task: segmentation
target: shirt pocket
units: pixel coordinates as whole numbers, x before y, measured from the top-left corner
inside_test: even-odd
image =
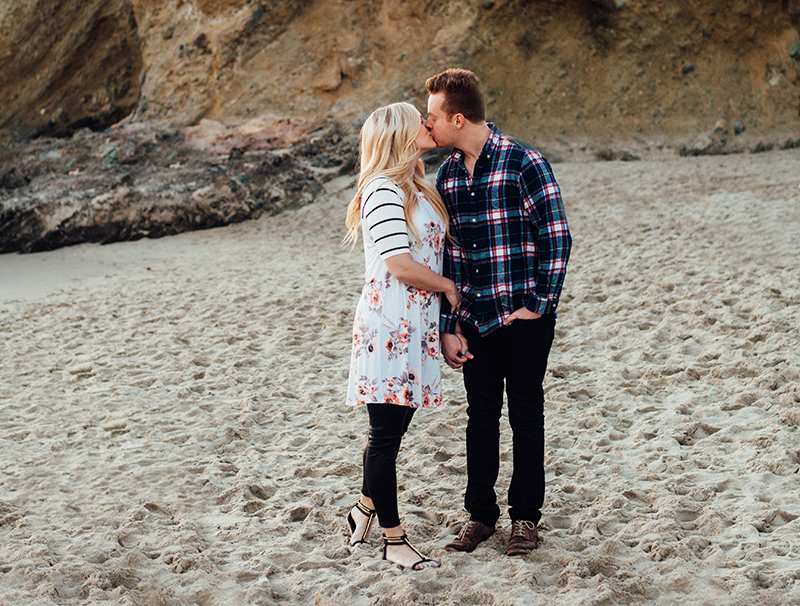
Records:
[[[499,210],[503,205],[504,187],[500,184],[489,185],[487,193],[488,206],[493,210]]]
[[[519,188],[513,184],[502,183],[494,185],[490,185],[487,192],[488,200],[487,206],[494,214],[494,219],[499,220],[508,220],[517,219],[525,213],[520,196]]]

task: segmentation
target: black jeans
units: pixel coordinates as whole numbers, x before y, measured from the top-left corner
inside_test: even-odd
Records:
[[[407,430],[416,409],[411,407],[391,404],[367,404],[370,424],[368,442],[364,452],[362,494],[372,500],[378,516],[379,523],[382,528],[392,528],[400,525],[397,502],[396,460],[402,438]]]
[[[555,317],[552,313],[535,320],[517,320],[482,337],[474,327],[464,324],[462,329],[474,358],[463,366],[464,381],[468,399],[467,450],[468,479],[465,502],[470,518],[491,526],[495,525],[500,515],[494,488],[499,470],[499,422],[502,412],[504,381],[508,400],[508,413],[513,442],[513,472],[508,494],[509,513],[512,520],[528,520],[536,524],[540,520],[545,488],[544,459],[544,396],[542,384],[554,335]]]

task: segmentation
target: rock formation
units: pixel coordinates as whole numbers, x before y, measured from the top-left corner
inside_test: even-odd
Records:
[[[800,145],[800,0],[446,0],[31,0],[27,2],[0,0],[0,199],[0,251],[44,249],[85,240],[109,241],[221,224],[280,209],[314,197],[308,193],[334,171],[354,166],[355,134],[362,118],[379,104],[406,99],[425,109],[425,78],[449,66],[472,68],[483,80],[490,118],[510,134],[541,148],[552,161],[570,157],[626,161],[647,153],[728,153]],[[278,158],[292,158],[285,175],[263,168]],[[308,185],[298,197],[286,192],[293,177]],[[320,127],[336,140],[313,134]],[[330,150],[314,147],[324,139]]]
[[[203,121],[202,126],[180,130],[159,129],[147,123],[132,123],[97,134],[83,128],[66,140],[38,139],[30,142],[11,144],[0,150],[0,164],[12,167],[0,173],[0,253],[42,251],[84,242],[110,242],[168,235],[185,231],[220,226],[307,205],[323,194],[324,183],[342,174],[353,175],[356,161],[353,140],[343,137],[334,124],[298,134],[297,125],[271,125],[226,131],[221,125]]]
[[[402,98],[424,105],[424,77],[450,65],[476,70],[485,83],[491,118],[524,140],[544,142],[647,138],[673,140],[712,132],[716,123],[739,124],[764,139],[798,132],[800,125],[800,45],[800,0],[716,0],[700,3],[687,0],[382,0],[102,0],[36,0],[24,3],[3,0],[0,10],[0,54],[5,65],[0,76],[0,127],[23,134],[62,133],[78,126],[104,127],[135,109],[136,118],[184,127],[205,118],[236,124],[266,115],[304,119],[313,124],[327,117],[347,123],[381,103]]]
[[[24,2],[0,1],[0,57],[2,61],[0,72],[0,127],[14,131],[19,136],[65,134],[81,127],[101,129],[120,120],[136,107],[141,95],[140,80],[144,68],[136,18],[130,0],[97,0],[86,2],[75,0],[31,0]]]

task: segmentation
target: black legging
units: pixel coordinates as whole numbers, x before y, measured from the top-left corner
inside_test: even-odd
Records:
[[[402,438],[408,427],[416,409],[408,406],[389,404],[367,404],[370,425],[368,442],[364,451],[363,462],[364,467],[362,489],[363,495],[372,499],[378,516],[379,523],[382,528],[392,528],[400,525],[397,503],[396,460]]]

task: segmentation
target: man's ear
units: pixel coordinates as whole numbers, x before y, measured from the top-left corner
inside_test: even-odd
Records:
[[[465,124],[466,120],[462,113],[461,115],[460,113],[456,113],[454,117],[454,125],[457,129],[461,129]]]

